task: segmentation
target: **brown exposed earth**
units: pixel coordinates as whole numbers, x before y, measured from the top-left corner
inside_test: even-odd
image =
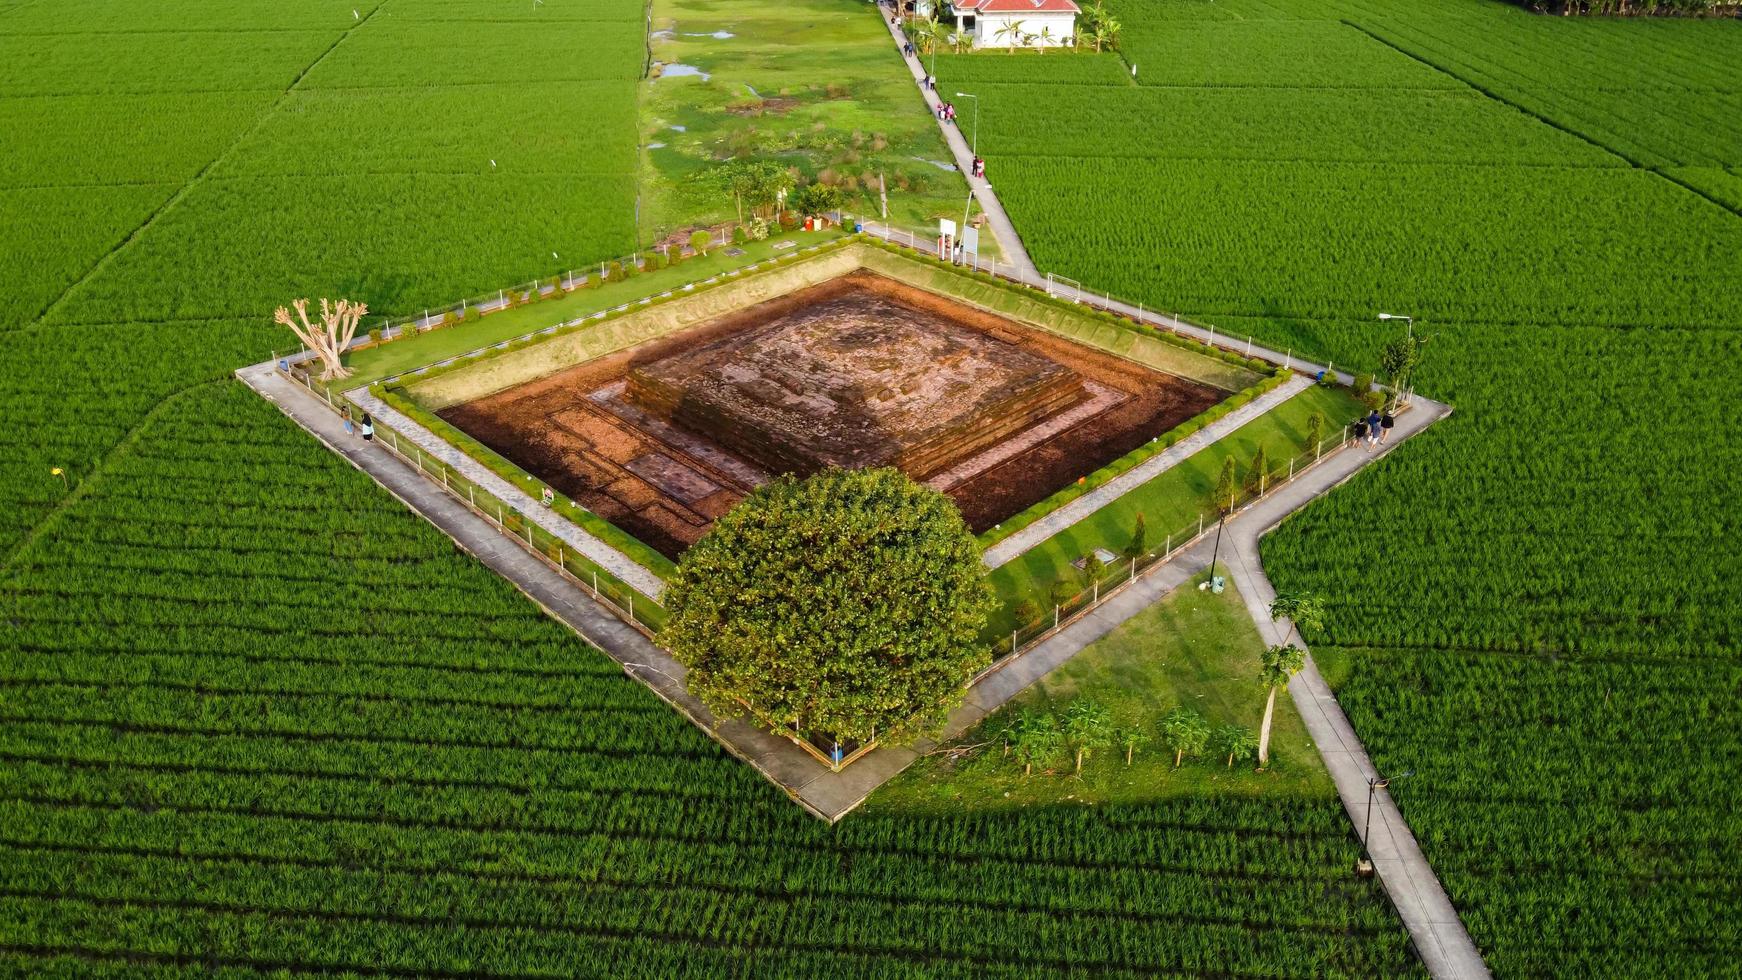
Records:
[[[674,558],[748,492],[778,471],[808,471],[824,464],[895,465],[951,495],[975,532],[990,527],[1221,400],[1225,393],[1149,369],[867,272],[857,272],[612,356],[588,362],[440,413],[442,417],[576,501]]]

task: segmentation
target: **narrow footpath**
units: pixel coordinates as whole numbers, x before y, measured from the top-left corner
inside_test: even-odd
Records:
[[[1024,276],[1036,280],[1044,279],[1043,275],[1028,255],[1014,225],[987,180],[972,176],[974,153],[960,127],[962,106],[958,106],[958,121],[954,124],[940,120],[938,124],[959,171],[966,181],[992,229],[993,234],[1008,263]],[[879,11],[915,83],[935,118],[942,99],[939,93],[928,88],[925,83],[928,74],[918,58],[905,55],[906,38],[897,24],[888,21],[886,8],[880,6]]]
[[[1477,980],[1491,976],[1483,959],[1388,791],[1379,789],[1373,798],[1371,835],[1366,844],[1378,876],[1393,901],[1431,977]],[[1305,668],[1290,681],[1289,691],[1355,825],[1361,829],[1367,816],[1368,778],[1378,772],[1309,652]],[[1305,502],[1289,500],[1291,486],[1259,502],[1229,526],[1233,545],[1228,571],[1263,637],[1280,644],[1291,630],[1288,620],[1271,621],[1268,606],[1277,594],[1260,565],[1259,539]],[[1418,417],[1409,421],[1419,426],[1434,419]],[[1342,455],[1358,459],[1361,454],[1345,450]]]

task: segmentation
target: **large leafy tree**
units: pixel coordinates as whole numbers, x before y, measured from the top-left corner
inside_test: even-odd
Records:
[[[725,515],[682,558],[667,593],[669,619],[660,639],[688,669],[690,690],[718,714],[737,714],[746,706],[760,719],[785,731],[850,740],[904,741],[929,730],[963,699],[965,682],[989,663],[989,650],[977,639],[992,602],[975,541],[952,501],[891,469],[859,471],[828,470],[801,481],[787,476],[762,487]]]

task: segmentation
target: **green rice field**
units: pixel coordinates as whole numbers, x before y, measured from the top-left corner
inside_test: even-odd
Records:
[[[1730,719],[1742,705],[1735,592],[1742,532],[1732,498],[1742,452],[1725,393],[1742,348],[1742,230],[1741,25],[1732,20],[1555,18],[1474,0],[1218,0],[1214,3],[1112,0],[1125,31],[1118,53],[1064,58],[978,54],[951,58],[939,75],[980,95],[988,171],[1040,266],[1307,356],[1366,366],[1398,326],[1377,321],[1378,312],[1413,314],[1430,342],[1418,385],[1457,412],[1266,539],[1265,564],[1277,587],[1316,589],[1332,603],[1327,630],[1309,639],[1335,672],[1341,702],[1382,771],[1416,770],[1392,792],[1497,975],[1710,976],[1732,972],[1742,879],[1721,857],[1742,830],[1737,786],[1723,774],[1742,750]]]
[[[0,254],[13,289],[0,328],[0,772],[0,973],[23,976],[903,977],[1405,975],[1419,969],[1382,891],[1346,874],[1358,844],[1330,794],[1171,798],[943,813],[897,807],[827,826],[811,818],[677,713],[228,376],[291,342],[268,316],[296,295],[352,295],[389,317],[624,254],[636,245],[637,95],[646,56],[640,3],[470,0],[161,0],[0,0],[0,117],[20,138],[0,146]],[[922,133],[928,120],[893,101],[887,133]],[[389,344],[365,370],[392,370]]]

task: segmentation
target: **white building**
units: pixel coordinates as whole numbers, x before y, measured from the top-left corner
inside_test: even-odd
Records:
[[[1073,0],[953,0],[948,9],[956,21],[957,33],[965,32],[972,36],[975,48],[993,48],[1062,46],[1075,35],[1075,19],[1081,10]]]

